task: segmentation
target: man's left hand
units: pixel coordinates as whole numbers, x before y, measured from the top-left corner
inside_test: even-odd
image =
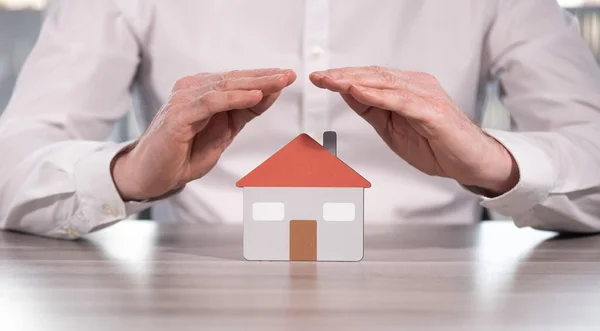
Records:
[[[444,90],[436,78],[426,73],[411,72],[379,67],[349,67],[311,73],[310,79],[317,87],[339,92],[348,105],[371,125],[393,151],[417,169],[429,175],[452,178],[463,185],[479,187],[488,191],[491,196],[501,195],[514,187],[519,179],[518,167],[514,159],[502,144],[486,134],[461,111]]]

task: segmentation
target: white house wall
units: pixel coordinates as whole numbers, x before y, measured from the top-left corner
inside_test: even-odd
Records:
[[[363,188],[295,188],[247,187],[243,189],[244,198],[243,202],[244,222],[244,256],[250,260],[289,260],[289,220],[317,220],[317,259],[324,261],[356,261],[362,259],[363,251]],[[339,203],[354,203],[356,219],[352,221],[323,221],[323,204],[328,202]],[[252,217],[252,203],[272,203],[284,203],[284,221],[254,221]]]

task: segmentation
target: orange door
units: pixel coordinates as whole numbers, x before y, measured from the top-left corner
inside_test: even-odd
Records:
[[[290,220],[290,245],[289,249],[290,255],[289,259],[299,261],[316,261],[317,255],[317,222],[314,220]]]

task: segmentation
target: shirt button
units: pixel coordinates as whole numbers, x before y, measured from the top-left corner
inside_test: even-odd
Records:
[[[322,47],[318,46],[313,46],[311,50],[311,54],[312,56],[317,58],[322,56],[325,52],[325,51]]]
[[[78,233],[70,227],[67,228],[67,233],[72,237],[74,238],[78,236]]]
[[[105,213],[112,216],[116,216],[116,213],[114,209],[108,205],[106,204],[105,203],[102,207]]]

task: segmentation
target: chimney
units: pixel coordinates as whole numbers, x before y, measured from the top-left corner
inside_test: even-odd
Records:
[[[325,131],[323,134],[323,147],[328,151],[335,156],[337,156],[337,135],[335,131]]]

